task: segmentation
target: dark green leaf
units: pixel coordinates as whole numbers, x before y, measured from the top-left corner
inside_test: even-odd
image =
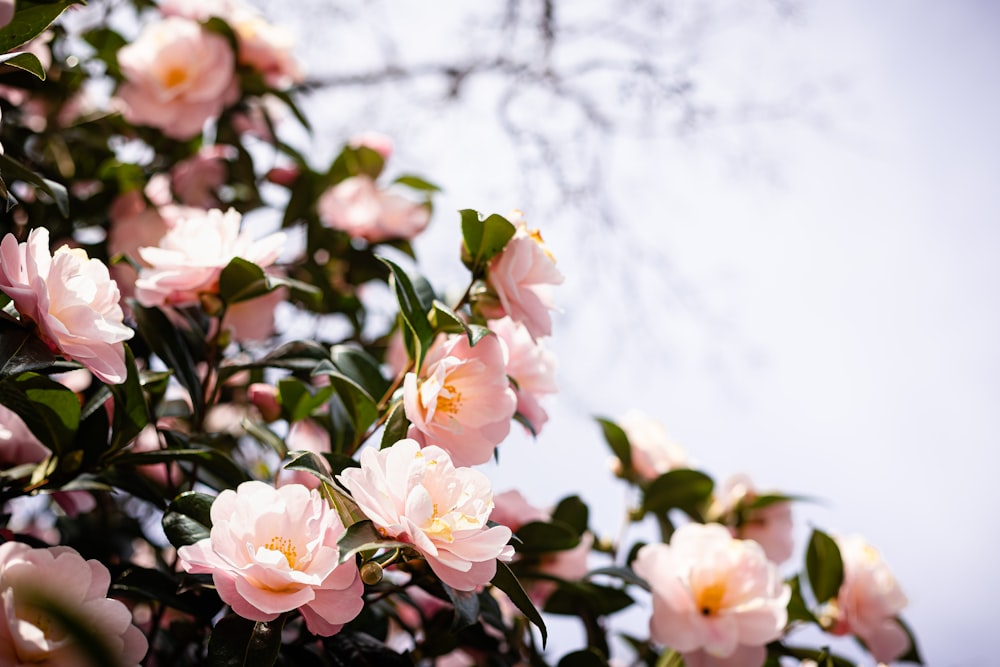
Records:
[[[324,638],[323,642],[328,655],[334,662],[322,664],[331,664],[337,667],[413,667],[413,661],[408,656],[399,654],[389,648],[382,642],[363,632],[351,632],[346,629],[328,638]]]
[[[428,318],[432,303],[422,301],[411,279],[398,265],[387,259],[378,257],[390,270],[390,287],[395,293],[400,310],[400,315],[405,326],[404,338],[407,342],[410,355],[414,362],[414,367],[419,369],[426,353],[434,337],[434,332]]]
[[[374,551],[389,548],[404,548],[412,546],[411,544],[386,539],[379,534],[370,520],[363,520],[350,525],[337,543],[340,550],[340,562],[343,563],[351,559],[358,553],[365,551]]]
[[[585,649],[572,652],[562,657],[559,661],[557,667],[608,667],[609,664],[606,659],[594,651],[589,649]]]
[[[819,625],[819,622],[809,609],[802,595],[801,588],[801,582],[799,576],[795,576],[786,581],[790,587],[791,591],[791,596],[787,607],[789,624],[799,621],[814,623]]]
[[[160,570],[132,566],[117,579],[110,589],[115,593],[136,599],[161,602],[170,607],[195,616],[211,618],[221,609],[222,602],[211,589],[196,589],[178,593],[179,583],[175,578]]]
[[[42,64],[34,54],[29,52],[14,52],[0,55],[0,65],[9,65],[26,71],[34,75],[41,80],[45,80],[46,74]]]
[[[43,32],[65,9],[75,4],[83,4],[76,0],[66,0],[50,2],[34,2],[27,0],[16,0],[16,11],[10,23],[0,29],[0,53],[5,53],[32,39]]]
[[[460,210],[463,239],[463,260],[474,276],[480,276],[485,269],[489,261],[503,249],[515,233],[516,229],[513,224],[501,216],[493,214],[483,220],[478,212],[470,209]]]
[[[471,347],[485,336],[490,334],[490,330],[486,327],[474,324],[468,324],[446,304],[434,299],[431,320],[435,333],[448,333],[465,334]]]
[[[219,296],[228,303],[232,304],[262,296],[270,291],[264,270],[254,263],[235,256],[222,271],[219,278]]]
[[[560,522],[570,526],[575,530],[578,535],[585,533],[588,527],[589,519],[589,509],[579,496],[574,495],[561,499],[552,513],[552,520],[556,522]]]
[[[520,542],[515,542],[515,547],[518,552],[535,554],[572,549],[580,544],[580,535],[572,526],[556,521],[548,522],[534,521],[525,524],[518,529],[516,535]]]
[[[162,359],[168,368],[172,369],[179,382],[188,390],[194,409],[195,421],[199,421],[204,409],[204,399],[200,380],[192,352],[186,339],[174,324],[157,308],[146,308],[133,301],[131,305],[139,333],[148,344],[154,353]]]
[[[213,629],[210,637],[206,664],[210,667],[268,667],[276,663],[281,646],[282,629],[287,616],[283,614],[273,621],[253,621],[234,615],[229,615],[220,620]]]
[[[252,478],[228,456],[214,449],[205,449],[191,448],[185,449],[169,448],[157,450],[125,454],[117,462],[128,465],[147,465],[182,461],[196,463],[199,468],[216,476],[228,487],[235,487]]]
[[[315,410],[328,401],[335,389],[331,386],[324,387],[317,389],[296,378],[283,378],[277,384],[279,401],[285,418],[290,422],[296,422],[308,418]]]
[[[454,608],[454,614],[451,629],[453,633],[476,623],[480,612],[479,597],[475,591],[464,591],[455,589],[442,582],[441,585],[448,596]]]
[[[645,491],[643,501],[643,507],[647,512],[664,513],[674,508],[682,510],[694,518],[700,519],[703,506],[709,501],[714,487],[714,481],[707,475],[698,471],[687,469],[670,470],[651,482]]]
[[[36,335],[15,321],[0,314],[0,377],[16,375],[26,371],[36,371],[46,369],[55,363],[56,357],[45,343],[40,340]]]
[[[364,350],[354,345],[341,344],[332,346],[330,352],[330,358],[333,365],[339,372],[357,384],[373,398],[379,399],[389,389],[390,383],[383,375],[377,360]]]
[[[650,590],[650,584],[636,574],[630,567],[609,566],[592,570],[585,575],[587,579],[600,576],[607,576],[616,578],[628,583],[638,586],[646,590]]]
[[[167,537],[173,546],[178,548],[182,546],[192,544],[209,537],[212,524],[211,515],[211,508],[214,498],[206,494],[191,491],[179,495],[169,506],[162,519],[162,526]]]
[[[110,391],[114,398],[113,429],[110,452],[118,451],[128,445],[142,430],[149,422],[149,415],[133,353],[127,344],[125,350],[127,374],[125,381],[117,385],[110,385]]]
[[[69,201],[68,194],[64,186],[41,176],[4,154],[0,153],[0,175],[6,181],[19,180],[34,186],[52,199],[63,217],[69,217]],[[0,35],[4,31],[0,30]]]
[[[69,451],[74,441],[80,421],[81,406],[76,394],[64,386],[47,377],[30,372],[26,372],[14,377],[7,377],[0,380],[0,403],[20,416],[31,431],[39,441],[58,454]]]
[[[614,422],[605,418],[597,417],[596,420],[600,425],[605,439],[615,456],[621,461],[623,470],[627,475],[631,468],[631,447],[626,434],[623,429]]]
[[[545,612],[563,615],[579,615],[581,607],[598,616],[608,615],[624,609],[633,604],[634,600],[624,589],[596,584],[588,581],[574,582],[565,581],[560,583],[557,589],[547,599],[544,608]]]
[[[497,561],[497,573],[491,581],[492,585],[503,591],[514,604],[540,631],[542,639],[543,648],[547,641],[547,629],[541,615],[538,611],[509,567],[505,562]]]
[[[811,589],[817,603],[822,604],[837,596],[843,581],[843,563],[839,549],[835,541],[824,532],[814,529],[810,538],[806,554],[806,567]]]
[[[406,438],[410,424],[405,415],[405,409],[401,400],[393,406],[386,421],[380,445],[380,449],[384,449],[394,444],[400,440]]]
[[[907,635],[910,643],[910,648],[904,655],[897,659],[897,661],[904,662],[909,662],[923,665],[925,664],[919,650],[914,633],[907,623],[902,618],[898,617],[895,619]]]

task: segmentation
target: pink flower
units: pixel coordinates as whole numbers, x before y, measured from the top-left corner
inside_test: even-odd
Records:
[[[250,300],[242,301],[230,305],[226,312],[223,326],[231,331],[233,339],[240,342],[265,341],[275,334],[275,311],[278,305],[284,302],[288,294],[288,290],[282,287]]]
[[[322,223],[345,232],[356,238],[362,238],[374,243],[397,238],[411,239],[426,227],[430,219],[430,209],[424,204],[412,201],[395,192],[379,189],[370,177],[362,175],[348,178],[325,191],[317,201],[317,211]]]
[[[35,463],[41,461],[50,454],[49,450],[38,440],[20,417],[14,412],[0,403],[0,466],[7,467],[15,466],[24,463]]]
[[[123,114],[128,122],[156,127],[173,139],[186,140],[200,134],[206,121],[217,118],[225,107],[235,102],[240,95],[235,72],[235,58],[229,43],[223,36],[209,31],[196,22],[179,16],[172,16],[146,26],[137,39],[119,50],[118,61],[126,80],[118,90],[118,96],[124,104]]]
[[[291,53],[295,42],[293,36],[284,28],[270,24],[259,15],[252,12],[241,12],[227,19],[236,34],[238,43],[238,60],[241,64],[249,66],[261,73],[266,83],[273,88],[284,89],[301,82],[304,77],[301,66]]]
[[[273,422],[280,418],[281,412],[281,406],[278,399],[278,391],[276,387],[272,385],[264,383],[253,383],[248,387],[247,392],[249,401],[258,409],[263,419],[268,422]]]
[[[373,131],[365,131],[353,135],[348,142],[349,146],[356,149],[363,147],[369,148],[379,154],[383,160],[388,160],[393,150],[393,141],[389,136]]]
[[[760,544],[771,561],[780,564],[788,560],[794,551],[794,527],[791,503],[786,501],[772,503],[756,509],[748,509],[749,504],[753,503],[759,495],[748,476],[738,475],[727,480],[716,499],[710,512],[719,522],[729,526],[734,537],[753,540]]]
[[[688,467],[688,462],[684,450],[668,434],[662,423],[637,410],[630,410],[617,422],[629,439],[632,467],[642,481],[651,481],[671,470]]]
[[[98,260],[89,258],[84,250],[63,246],[50,255],[48,229],[36,228],[30,232],[25,243],[18,244],[13,234],[6,235],[0,245],[0,287],[13,301],[20,315],[36,324],[43,340],[66,357],[80,362],[106,383],[122,383],[126,376],[124,342],[135,334],[123,322],[123,312],[119,303],[120,295],[117,285],[111,278],[107,266]]]
[[[783,583],[775,565],[768,561],[758,543],[733,539],[722,525],[689,523],[682,526],[675,532],[669,544],[650,544],[641,548],[633,564],[634,571],[651,585],[653,597],[653,612],[650,624],[651,639],[696,660],[698,650],[716,658],[726,658],[738,651],[748,654],[743,666],[754,667],[763,664],[766,654],[764,645],[781,637],[787,618],[786,606],[790,597],[790,588]]]
[[[12,19],[15,12],[15,0],[0,0],[0,28],[1,28],[9,24]]]
[[[32,596],[39,596],[61,606],[81,620],[95,636],[100,638],[114,655],[120,656],[120,665],[138,665],[148,649],[147,640],[140,630],[133,625],[131,613],[123,603],[106,597],[110,583],[110,575],[106,567],[95,560],[86,560],[70,547],[33,548],[19,542],[6,542],[0,546],[0,664],[9,665],[42,664],[58,667],[71,667],[83,664],[85,657],[68,634],[61,630],[57,621],[31,602]]]
[[[225,213],[217,209],[208,210],[188,209],[184,215],[178,218],[156,247],[147,246],[139,249],[139,256],[150,267],[142,269],[136,283],[136,298],[143,306],[190,305],[198,303],[200,293],[214,293],[218,291],[218,280],[223,268],[236,256],[265,268],[275,262],[285,242],[284,233],[276,233],[256,242],[240,231],[241,215],[232,208]]]
[[[537,521],[545,522],[550,519],[549,513],[530,504],[520,491],[513,489],[494,495],[494,508],[490,516],[492,521],[506,526],[515,532],[525,524]]]
[[[880,662],[890,663],[905,654],[910,648],[909,638],[896,618],[907,604],[907,600],[894,576],[881,558],[879,552],[859,536],[836,539],[844,565],[844,580],[836,599],[830,603],[823,617],[830,632],[836,635],[853,634],[863,641],[874,658]]]
[[[465,335],[452,335],[438,340],[429,350],[419,377],[411,372],[406,374],[403,385],[403,397],[405,414],[422,441],[430,445],[436,445],[448,451],[456,466],[465,466],[485,463],[491,458],[494,449],[509,433],[511,420],[516,408],[517,400],[506,375],[502,345],[495,335],[483,337],[473,348]]]
[[[487,317],[497,318],[507,315],[517,322],[523,323],[534,338],[551,335],[551,318],[549,312],[555,308],[551,294],[552,286],[562,283],[564,278],[555,265],[555,259],[544,243],[538,230],[528,230],[525,223],[520,221],[515,233],[502,252],[490,261],[488,271],[488,283],[499,300],[499,307],[488,308]]]
[[[217,144],[203,147],[192,157],[180,161],[170,170],[174,192],[182,205],[204,208],[212,208],[218,206],[219,202],[216,192],[228,179],[228,168],[226,161],[236,159],[237,153],[235,147]]]
[[[317,492],[295,484],[275,488],[261,482],[243,482],[236,490],[224,490],[211,507],[212,528],[210,537],[180,548],[177,553],[186,572],[211,574],[220,596],[239,616],[256,621],[269,621],[288,611],[299,609],[310,631],[321,636],[331,636],[361,611],[363,586],[354,562],[338,565],[340,552],[337,543],[345,530],[336,513]]]
[[[422,448],[416,441],[405,439],[379,451],[369,448],[362,451],[359,468],[348,468],[339,477],[363,512],[386,537],[411,544],[424,556],[431,568],[444,583],[458,590],[472,590],[491,581],[496,572],[496,559],[511,560],[514,549],[507,544],[512,532],[504,526],[487,527],[486,523],[493,508],[493,500],[489,480],[480,472],[469,468],[455,467],[446,450],[433,446]]]
[[[543,396],[558,391],[555,380],[556,361],[554,356],[541,341],[534,339],[523,324],[516,323],[508,317],[489,322],[489,327],[505,343],[506,353],[506,371],[508,376],[513,379],[517,398],[517,412],[529,422],[535,435],[540,432],[543,425],[547,422],[548,416],[540,401]]]

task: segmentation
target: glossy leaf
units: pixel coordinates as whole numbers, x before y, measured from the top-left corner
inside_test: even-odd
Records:
[[[558,587],[547,599],[544,608],[545,612],[562,615],[579,615],[581,608],[585,608],[595,615],[600,616],[608,615],[626,608],[633,604],[634,600],[624,589],[602,585],[587,581],[575,582],[564,581],[560,583]]]
[[[126,446],[136,437],[149,422],[149,414],[134,357],[131,349],[126,343],[125,348],[127,375],[125,381],[116,385],[109,385],[109,389],[114,401],[111,444],[109,452],[117,451]]]
[[[647,512],[664,513],[672,509],[680,509],[694,518],[700,518],[703,506],[709,501],[714,487],[714,482],[709,476],[699,471],[687,469],[670,470],[651,482],[645,491],[643,501],[643,507]]]
[[[535,554],[566,550],[574,548],[580,544],[580,533],[571,526],[558,521],[545,522],[539,521],[533,521],[523,525],[515,533],[519,541],[515,541],[515,547],[518,552]]]
[[[139,333],[158,357],[174,372],[176,378],[188,392],[192,401],[196,422],[204,410],[204,401],[200,378],[197,371],[194,356],[185,337],[159,308],[146,308],[134,302],[131,305]]]
[[[578,496],[572,495],[560,500],[552,513],[552,521],[559,522],[568,525],[580,536],[587,531],[589,520],[589,508]]]
[[[406,174],[408,175],[401,175],[394,180],[394,183],[406,186],[417,190],[429,192],[436,192],[441,191],[440,187],[418,176]]]
[[[390,270],[390,287],[396,295],[401,317],[405,328],[404,338],[407,342],[409,353],[414,362],[414,367],[419,369],[426,353],[434,337],[434,332],[428,318],[433,303],[421,298],[414,286],[414,282],[400,267],[388,259],[378,257]]]
[[[76,394],[64,386],[47,377],[31,372],[26,372],[14,377],[7,377],[0,381],[0,403],[19,415],[37,439],[57,454],[69,451],[73,443],[80,421],[81,406]]]
[[[198,492],[190,491],[177,496],[169,506],[162,519],[162,526],[167,537],[173,546],[178,548],[185,545],[193,544],[202,539],[209,537],[212,524],[211,515],[211,507],[214,501],[214,497]]]
[[[488,328],[480,325],[466,323],[457,313],[445,304],[434,299],[431,314],[431,321],[436,333],[445,333],[465,334],[471,347],[476,344],[485,336],[491,333]]]
[[[36,2],[28,0],[16,0],[16,11],[10,23],[0,29],[0,53],[6,53],[39,35],[67,8],[76,4],[83,4],[78,0],[58,0],[51,2]]]
[[[542,617],[507,564],[498,560],[496,574],[490,583],[505,593],[518,610],[532,623],[539,629],[542,638],[543,648],[547,640],[547,629]]]
[[[385,539],[376,529],[370,520],[363,520],[349,526],[342,537],[338,541],[338,546],[340,550],[340,562],[344,563],[351,559],[357,554],[364,551],[375,551],[380,549],[412,547],[407,543]]]
[[[56,358],[48,346],[31,331],[4,314],[0,314],[0,378],[8,376],[17,375],[26,371],[36,371],[45,369],[56,363]]]
[[[596,420],[601,427],[604,437],[612,452],[621,462],[624,471],[630,471],[632,466],[631,461],[631,447],[624,430],[613,421],[605,418],[597,417]]]
[[[817,603],[822,604],[837,596],[843,581],[844,574],[842,558],[836,542],[824,532],[814,529],[808,544],[806,554],[806,567],[811,590]]]
[[[460,211],[463,240],[463,260],[475,277],[483,273],[489,261],[503,249],[515,233],[516,229],[513,224],[501,216],[493,214],[483,220],[477,211],[470,209],[465,209]]]
[[[386,421],[380,444],[380,449],[384,449],[394,444],[400,440],[406,438],[410,424],[406,417],[404,407],[402,401],[398,401],[392,408]]]
[[[442,582],[441,585],[451,602],[454,609],[454,613],[450,632],[457,632],[476,623],[480,613],[480,606],[479,597],[475,591],[464,591],[456,589]]]
[[[378,399],[389,389],[390,383],[383,375],[377,360],[368,353],[359,347],[354,345],[341,344],[332,346],[330,350],[330,360],[334,367],[342,374],[353,381],[373,398]]]
[[[323,404],[327,402],[335,390],[331,386],[315,388],[296,378],[284,378],[277,383],[279,401],[281,405],[283,414],[289,422],[296,422],[307,418]]]
[[[909,662],[924,665],[924,661],[918,647],[915,635],[909,625],[901,618],[897,617],[895,620],[902,628],[906,634],[910,642],[909,650],[896,660],[902,662]]]
[[[801,589],[801,581],[799,576],[794,576],[786,581],[790,588],[791,594],[787,608],[788,618],[788,623],[791,624],[798,621],[819,624],[819,622],[814,615],[809,609],[807,604],[803,597]]]
[[[557,667],[608,667],[609,664],[607,660],[595,651],[587,649],[572,652],[565,655],[558,662]]]
[[[207,667],[267,667],[276,663],[281,646],[282,629],[287,616],[283,614],[273,621],[254,621],[231,614],[221,619],[212,630],[208,648],[208,655],[206,663]]]
[[[0,176],[8,183],[12,180],[19,180],[31,185],[51,198],[64,218],[69,216],[69,198],[66,188],[60,184],[36,173],[5,154],[0,153]]]
[[[16,67],[32,74],[41,80],[45,80],[46,73],[41,63],[35,54],[28,52],[14,52],[0,55],[0,65],[6,65]]]

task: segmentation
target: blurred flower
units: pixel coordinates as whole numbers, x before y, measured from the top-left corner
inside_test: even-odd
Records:
[[[214,208],[220,203],[216,193],[219,187],[226,183],[228,176],[228,167],[226,162],[236,158],[237,152],[233,146],[215,144],[203,147],[192,157],[179,161],[170,171],[174,192],[182,205],[204,208]]]
[[[262,383],[253,383],[248,388],[248,399],[258,410],[265,421],[272,422],[280,418],[281,412],[281,406],[278,399],[278,389],[273,385]]]
[[[36,463],[48,456],[50,452],[35,436],[20,417],[14,412],[0,403],[0,466],[5,468],[27,463]]]
[[[391,138],[384,134],[372,131],[364,131],[351,136],[348,142],[349,146],[356,149],[363,147],[369,148],[379,154],[383,160],[388,160],[393,150],[393,142]]]
[[[345,232],[354,238],[362,238],[372,243],[395,239],[411,239],[426,227],[430,219],[430,211],[427,205],[413,201],[393,191],[380,189],[369,176],[361,175],[348,178],[328,189],[321,195],[317,203],[317,211],[322,223]]]
[[[755,509],[750,508],[760,494],[756,491],[750,478],[745,475],[736,475],[727,480],[714,499],[709,515],[712,519],[728,526],[734,537],[753,540],[760,544],[771,561],[779,565],[788,560],[794,551],[794,527],[791,504],[787,501],[774,502]]]
[[[550,517],[549,513],[530,504],[520,491],[512,489],[502,493],[494,495],[494,507],[490,516],[490,520],[510,528],[512,532],[516,532],[525,524],[537,521],[548,521]]]
[[[412,372],[406,374],[403,385],[403,397],[405,413],[418,439],[429,445],[436,445],[448,451],[455,465],[464,466],[482,464],[489,460],[495,447],[509,434],[511,419],[515,412],[517,401],[506,374],[502,344],[495,335],[487,335],[471,347],[465,335],[451,335],[438,339],[428,352],[419,376]]]
[[[138,665],[146,653],[148,646],[145,636],[132,623],[132,615],[123,603],[106,597],[110,583],[110,574],[106,567],[95,560],[84,560],[80,554],[68,547],[33,548],[23,543],[7,542],[0,546],[0,663],[10,665],[43,664],[55,667],[83,665],[87,657],[74,641],[72,636],[61,627],[58,620],[37,604],[36,600],[54,604],[83,624],[114,655],[119,656],[121,665]]]
[[[236,490],[223,490],[211,507],[212,528],[211,537],[180,548],[177,553],[186,572],[211,574],[220,596],[239,616],[256,621],[269,621],[288,611],[299,609],[310,631],[321,636],[331,636],[361,611],[363,586],[353,561],[338,566],[339,552],[337,542],[345,530],[336,513],[317,492],[295,484],[274,488],[259,481],[241,483]]]
[[[774,564],[767,560],[760,546],[753,541],[735,540],[722,525],[689,523],[677,529],[669,544],[648,544],[640,549],[633,564],[634,571],[651,585],[653,597],[653,612],[650,622],[650,639],[684,654],[685,663],[700,664],[702,651],[712,658],[728,658],[738,651],[744,658],[738,663],[747,667],[760,667],[766,658],[765,644],[781,637],[787,618],[786,606],[790,597],[790,589],[783,582]]]
[[[229,305],[226,311],[223,326],[230,330],[233,339],[240,342],[259,342],[268,340],[275,332],[275,311],[278,305],[284,302],[288,295],[288,289],[280,287],[258,297]]]
[[[629,410],[616,422],[628,437],[632,468],[642,481],[650,482],[668,471],[688,467],[687,457],[683,448],[672,439],[661,422],[637,410]],[[621,463],[616,461],[619,468]]]
[[[238,100],[239,90],[235,72],[235,56],[225,37],[207,30],[197,22],[173,15],[155,23],[147,24],[137,39],[121,48],[118,53],[118,61],[126,80],[118,90],[118,96],[124,104],[123,113],[128,122],[156,127],[172,139],[185,140],[200,134],[206,121],[218,117],[224,108]]]
[[[15,0],[0,0],[0,29],[10,23],[15,12]]]
[[[856,536],[836,539],[843,560],[844,580],[836,599],[828,604],[821,618],[830,632],[837,635],[853,634],[863,642],[876,660],[888,663],[898,659],[910,649],[910,641],[906,633],[896,618],[908,602],[897,581],[877,551],[861,537]]]
[[[138,249],[139,256],[149,267],[141,270],[135,285],[136,298],[143,306],[192,305],[199,303],[199,294],[217,292],[219,277],[223,269],[236,256],[264,267],[271,265],[277,258],[285,242],[284,233],[276,233],[256,242],[240,231],[241,215],[233,209],[223,212],[217,209],[205,211],[190,209],[181,217],[177,218],[156,247],[149,246]]]
[[[529,230],[522,220],[517,222],[516,232],[500,254],[493,258],[489,264],[487,279],[490,288],[496,293],[499,303],[487,309],[486,317],[497,318],[507,315],[517,322],[523,323],[534,338],[551,335],[552,325],[549,311],[555,308],[551,294],[552,286],[562,283],[564,278],[556,267],[554,257],[545,245],[538,230]]]
[[[346,487],[363,512],[385,537],[409,543],[424,556],[431,568],[444,583],[456,589],[470,591],[489,582],[496,573],[496,559],[511,560],[514,549],[507,544],[512,532],[504,526],[486,527],[494,503],[489,481],[485,475],[470,468],[456,467],[445,450],[431,445],[422,449],[416,441],[405,439],[379,451],[368,448],[361,453],[360,468],[348,468],[338,478]]]
[[[523,324],[517,323],[508,317],[489,322],[489,328],[505,343],[506,374],[514,380],[514,390],[517,397],[517,412],[531,425],[531,429],[536,436],[548,419],[548,415],[541,405],[541,396],[558,392],[555,380],[556,362],[555,358],[542,341],[534,339]]]
[[[122,383],[126,376],[124,341],[133,337],[134,331],[123,324],[123,311],[119,304],[120,294],[116,283],[111,279],[107,266],[99,260],[89,258],[84,250],[63,245],[50,255],[48,229],[36,228],[30,232],[26,242],[18,244],[13,234],[6,235],[0,245],[0,289],[12,299],[20,315],[36,324],[43,340],[66,357],[82,363],[105,383]]]

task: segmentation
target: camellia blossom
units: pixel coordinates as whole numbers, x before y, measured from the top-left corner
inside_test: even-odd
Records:
[[[362,610],[363,585],[353,561],[338,565],[340,552],[337,543],[345,530],[337,514],[317,492],[295,483],[276,488],[262,482],[250,481],[239,485],[236,490],[224,490],[211,507],[212,528],[210,537],[180,548],[177,553],[186,572],[211,574],[220,596],[239,616],[256,621],[269,621],[288,611],[299,609],[310,631],[321,636],[331,636]]]
[[[120,305],[120,292],[106,265],[99,260],[89,258],[84,250],[64,245],[50,254],[48,229],[36,228],[30,232],[26,242],[18,244],[13,234],[6,235],[0,245],[0,289],[11,298],[20,315],[36,324],[41,338],[51,347],[70,359],[80,362],[104,382],[116,384],[123,382],[127,374],[123,341],[133,338],[134,332],[123,323],[124,314]]]
[[[555,380],[556,362],[555,357],[542,341],[534,339],[524,325],[506,317],[489,322],[489,328],[504,342],[507,375],[514,380],[517,402],[517,411],[531,426],[532,430],[536,436],[549,418],[541,403],[541,397],[558,392]]]
[[[650,584],[653,596],[653,611],[650,623],[650,639],[684,654],[685,659],[698,660],[701,652],[713,658],[727,658],[739,652],[746,667],[759,667],[766,659],[765,644],[781,637],[787,618],[786,606],[790,598],[790,587],[783,582],[775,564],[769,561],[757,542],[734,539],[722,525],[689,523],[677,529],[669,544],[648,544],[640,549],[633,564],[633,570]]]
[[[254,242],[249,235],[240,231],[241,215],[232,208],[224,213],[218,209],[203,211],[196,209],[186,209],[184,215],[177,218],[157,246],[142,247],[137,252],[147,267],[142,269],[135,284],[135,298],[144,306],[176,305],[180,306],[197,304],[201,293],[217,293],[220,274],[233,258],[239,257],[263,267],[269,266],[276,261],[285,243],[285,235],[279,232]]]
[[[172,139],[187,140],[200,134],[206,121],[218,117],[225,107],[235,102],[239,96],[239,87],[235,72],[235,56],[229,42],[221,35],[208,30],[195,21],[178,16],[169,16],[160,21],[147,24],[136,40],[122,47],[118,53],[118,62],[125,79],[117,94],[123,105],[123,113],[127,122],[156,127]]]
[[[791,503],[787,501],[774,502],[755,509],[747,509],[759,495],[749,477],[745,475],[736,475],[726,481],[714,501],[709,513],[713,519],[728,526],[734,537],[753,540],[761,545],[769,559],[778,564],[785,562],[792,556],[794,549],[794,526]],[[737,517],[738,511],[742,516]]]
[[[439,446],[449,452],[451,458],[457,466],[477,465],[489,461],[495,447],[508,435],[517,404],[517,399],[507,377],[502,344],[495,335],[486,335],[472,347],[464,334],[439,338],[429,351],[419,376],[412,372],[405,374],[403,385],[403,403],[406,416],[411,423],[415,436],[425,444]]]
[[[889,663],[903,656],[910,649],[910,639],[896,618],[908,602],[900,586],[876,549],[871,546],[861,537],[855,536],[836,539],[843,562],[844,579],[836,599],[828,605],[822,617],[830,632],[837,635],[852,634],[863,641],[874,658],[880,662]]]
[[[684,449],[670,437],[663,423],[637,410],[629,410],[617,422],[628,438],[632,468],[641,480],[648,482],[671,470],[688,467],[687,457]]]
[[[348,178],[326,190],[317,201],[317,211],[322,222],[331,227],[345,232],[355,238],[361,238],[373,243],[394,239],[412,239],[426,227],[430,219],[430,210],[426,204],[413,201],[391,190],[380,189],[369,176],[361,175]]]
[[[486,526],[494,505],[489,479],[479,471],[454,465],[447,451],[435,446],[421,447],[415,440],[404,439],[381,451],[368,448],[361,452],[360,468],[348,468],[339,477],[362,511],[385,537],[410,544],[424,556],[433,571],[446,584],[456,589],[470,591],[491,581],[496,571],[496,559],[510,560],[515,552],[508,544],[512,532],[506,526]]]
[[[523,323],[534,338],[549,336],[552,332],[550,310],[555,309],[551,291],[553,286],[563,282],[564,277],[556,267],[554,256],[546,246],[538,230],[529,230],[523,221],[518,221],[515,233],[501,252],[489,262],[487,281],[499,302],[496,306],[485,308],[487,317],[498,318],[507,315],[517,322]]]
[[[132,615],[123,602],[106,598],[111,580],[109,570],[96,560],[86,560],[70,547],[33,548],[24,543],[7,542],[0,545],[0,665],[27,665],[42,664],[54,667],[72,667],[84,664],[86,655],[78,646],[71,635],[59,626],[58,620],[31,602],[36,598],[57,605],[86,625],[96,638],[100,639],[112,654],[120,657],[120,665],[137,666],[146,654],[148,643],[141,631],[132,624]]]

